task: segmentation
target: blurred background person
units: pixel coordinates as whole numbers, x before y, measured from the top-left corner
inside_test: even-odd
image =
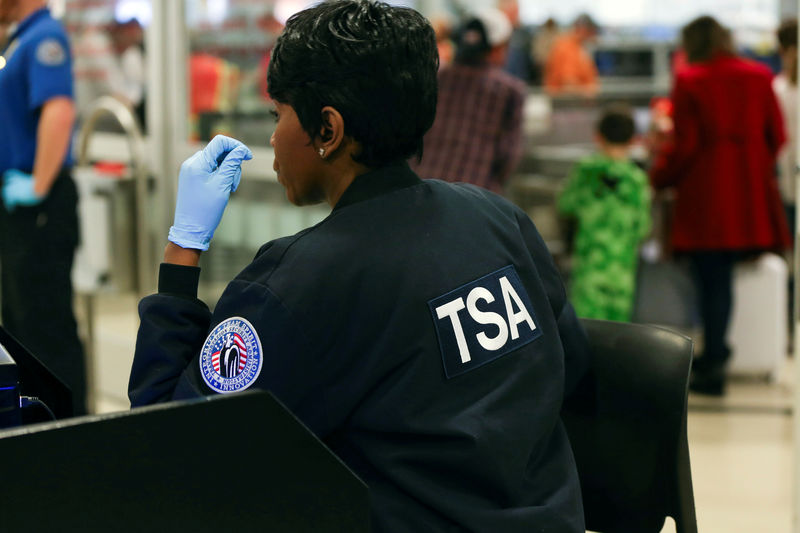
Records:
[[[786,126],[787,141],[779,155],[778,163],[779,187],[791,233],[795,225],[795,174],[797,143],[797,96],[798,84],[797,47],[798,33],[797,18],[792,18],[782,22],[776,33],[781,63],[781,71],[773,80],[773,88],[780,104]]]
[[[773,80],[773,88],[780,104],[786,126],[787,142],[779,153],[777,166],[779,187],[790,234],[794,237],[796,221],[796,205],[795,196],[796,192],[797,122],[798,60],[797,50],[798,34],[797,18],[783,20],[776,32],[781,66],[781,71]],[[794,289],[794,255],[788,252],[785,256],[789,265],[789,320],[788,334],[793,343],[793,315],[795,306]]]
[[[411,161],[412,167],[420,177],[469,182],[502,194],[506,184],[521,159],[523,151],[522,134],[523,111],[526,89],[523,82],[502,70],[512,29],[510,22],[501,11],[491,8],[487,8],[468,18],[460,31],[454,64],[440,68],[438,105],[434,125],[424,138],[424,150],[420,161]]]
[[[569,286],[570,299],[579,317],[630,322],[633,308],[639,245],[651,230],[651,194],[647,175],[631,160],[629,152],[635,132],[635,125],[630,108],[621,104],[610,105],[601,115],[596,130],[597,153],[582,160],[575,166],[558,200],[558,208],[562,213],[577,219],[577,233]]]
[[[587,96],[593,96],[598,91],[597,68],[592,57],[585,47],[596,39],[598,32],[598,26],[588,14],[582,14],[576,18],[570,29],[555,39],[552,45],[546,62],[544,84],[549,94],[577,94]]]
[[[560,29],[556,21],[551,17],[546,20],[538,29],[535,33],[531,42],[531,49],[530,53],[533,65],[532,80],[533,84],[538,85],[542,85],[547,61],[553,44],[560,33]]]
[[[518,0],[499,0],[497,8],[505,14],[512,26],[512,32],[509,42],[505,70],[511,74],[527,83],[532,82],[533,72],[533,66],[530,52],[533,36],[529,28],[522,24],[520,17],[520,8]]]
[[[105,96],[113,96],[124,102],[128,103],[124,80],[111,31],[114,24],[110,14],[98,10],[90,11],[81,23],[73,42],[74,57],[75,93],[77,108],[83,115],[98,98]],[[118,128],[116,122],[105,117],[100,124],[99,129],[114,131]]]
[[[77,193],[71,174],[70,142],[75,116],[72,63],[67,35],[60,23],[52,18],[44,0],[0,0],[0,24],[18,23],[8,40],[14,49],[9,55],[7,49],[0,50],[0,55],[7,56],[7,64],[0,71],[0,146],[0,167],[3,207],[0,211],[0,266],[2,278],[2,319],[4,327],[72,389],[75,415],[86,414],[85,361],[73,310],[71,270],[78,240]]]
[[[119,66],[119,77],[118,86],[114,88],[115,94],[131,108],[143,127],[145,123],[145,111],[144,113],[146,82],[146,70],[144,52],[144,38],[143,29],[136,17],[123,22],[112,22],[110,34]]]
[[[766,67],[734,55],[730,32],[710,16],[702,16],[683,28],[681,36],[689,64],[677,72],[672,94],[674,133],[671,142],[656,157],[651,170],[652,183],[658,188],[674,186],[676,191],[671,234],[672,249],[689,257],[696,278],[704,336],[704,353],[695,363],[690,386],[694,391],[714,395],[724,394],[725,364],[731,354],[725,338],[732,309],[732,276],[735,263],[748,255],[766,250],[783,250],[789,246],[789,235],[774,174],[777,153],[785,138],[781,113],[771,85],[772,75]]]
[[[190,132],[192,140],[207,140],[218,134],[231,133],[220,119],[235,108],[240,78],[239,68],[233,63],[210,53],[203,51],[196,51],[191,54],[189,62],[190,92],[189,118]]]
[[[257,68],[250,74],[246,72],[242,73],[242,84],[251,83],[250,77],[253,73],[258,77],[255,81],[258,87],[258,93],[262,101],[267,102],[271,102],[268,91],[267,76],[271,53],[275,40],[283,29],[283,25],[280,21],[276,19],[273,12],[269,11],[258,18],[257,26],[265,35],[269,36],[269,44],[259,60]]]
[[[452,41],[452,24],[449,17],[444,14],[440,14],[431,18],[431,24],[435,32],[439,57],[440,67],[451,64],[455,54],[455,48]]]

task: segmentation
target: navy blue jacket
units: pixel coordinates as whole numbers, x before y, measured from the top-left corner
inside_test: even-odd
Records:
[[[139,307],[141,322],[129,388],[132,406],[256,387],[270,390],[370,486],[375,531],[584,532],[579,484],[571,451],[559,414],[565,390],[577,381],[587,364],[586,337],[566,299],[562,281],[537,230],[524,212],[498,196],[474,186],[419,179],[405,163],[373,171],[356,179],[327,218],[311,228],[264,245],[253,261],[230,283],[212,312],[195,297],[199,269],[162,264],[158,294],[143,298]]]

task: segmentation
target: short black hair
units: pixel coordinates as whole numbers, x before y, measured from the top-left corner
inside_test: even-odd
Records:
[[[314,139],[318,137],[322,124],[321,108],[328,106],[336,108],[344,119],[345,134],[361,144],[362,150],[353,159],[369,167],[377,167],[416,155],[421,158],[423,136],[432,124],[436,113],[438,56],[434,30],[428,21],[416,11],[369,0],[338,0],[317,5],[290,17],[272,52],[267,77],[269,95],[275,100],[292,106],[304,130]]]
[[[626,144],[630,142],[635,133],[635,123],[629,106],[619,103],[615,103],[610,105],[604,109],[597,123],[597,131],[602,138],[608,142],[614,144]]]
[[[693,20],[683,28],[681,34],[682,45],[686,53],[689,63],[705,62],[720,53],[733,54],[733,44],[730,31],[711,16],[704,15]]]
[[[776,35],[781,49],[785,50],[798,46],[798,23],[796,18],[791,18],[782,21],[776,32]]]

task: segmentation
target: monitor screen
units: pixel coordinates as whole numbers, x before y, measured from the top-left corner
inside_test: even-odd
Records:
[[[0,346],[0,428],[4,428],[17,426],[21,424],[20,411],[19,390],[17,365],[14,360],[2,346]]]
[[[19,386],[19,395],[37,398],[47,405],[57,420],[73,416],[72,393],[69,387],[62,381],[43,363],[33,354],[19,342],[4,328],[0,325],[0,352],[5,352],[16,364],[16,369]],[[35,413],[33,409],[26,409],[22,416],[22,423],[28,423],[49,420],[49,416]],[[0,382],[0,388],[7,386],[4,382]],[[0,378],[4,377],[0,373]]]
[[[594,56],[599,76],[640,77],[650,77],[654,75],[654,54],[652,49],[604,49],[595,51]]]

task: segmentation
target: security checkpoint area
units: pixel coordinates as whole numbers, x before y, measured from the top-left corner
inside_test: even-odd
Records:
[[[367,457],[348,448],[349,437],[324,426],[337,404],[333,394],[322,403],[331,413],[307,417],[304,403],[277,387],[225,394],[240,372],[247,387],[273,372],[296,376],[269,351],[280,344],[252,318],[229,310],[231,298],[263,253],[341,216],[342,210],[321,201],[298,206],[290,200],[272,134],[293,121],[275,107],[267,80],[272,54],[292,15],[315,3],[291,0],[53,0],[44,3],[67,34],[73,65],[76,114],[70,146],[80,237],[71,272],[75,320],[85,359],[87,414],[78,417],[67,407],[70,392],[4,320],[0,329],[0,402],[0,449],[17,458],[4,467],[26,490],[61,504],[34,520],[35,508],[23,498],[10,499],[9,530],[148,527],[198,530],[369,531],[378,526],[369,488],[379,476]],[[729,30],[736,54],[777,75],[783,72],[775,32],[783,21],[797,17],[798,3],[789,0],[704,2],[671,7],[645,0],[637,2],[520,2],[512,39],[528,38],[525,54],[534,59],[534,41],[552,18],[563,36],[584,13],[599,27],[594,39],[583,45],[596,70],[596,88],[590,93],[554,93],[545,83],[545,66],[531,58],[521,115],[521,154],[500,195],[530,220],[553,266],[540,277],[558,279],[571,299],[578,263],[579,220],[563,213],[558,203],[580,163],[598,152],[597,125],[608,108],[623,103],[634,124],[628,159],[648,177],[650,230],[637,246],[631,319],[618,322],[577,315],[592,353],[584,377],[573,379],[567,369],[558,418],[576,464],[586,531],[723,532],[800,532],[796,430],[798,402],[796,260],[794,247],[743,255],[732,268],[730,315],[724,340],[729,349],[722,392],[709,394],[690,389],[692,370],[707,351],[702,298],[691,259],[673,241],[678,186],[655,190],[649,178],[658,156],[662,105],[672,106],[684,25],[710,12]],[[137,337],[142,326],[141,303],[184,282],[162,268],[180,194],[181,167],[219,134],[245,144],[249,152],[208,249],[197,255],[196,294],[178,296],[206,308],[213,318],[197,347],[202,363],[175,382],[178,393],[207,388],[215,394],[173,401],[171,392],[147,406],[132,406],[134,356],[149,340]],[[551,339],[553,330],[524,267],[508,262],[431,292],[421,304],[443,383],[466,383]],[[488,0],[408,0],[388,3],[417,10],[456,46],[459,23],[483,8],[503,8],[508,2]],[[294,300],[317,277],[284,296],[265,290],[264,304],[289,310],[272,321],[278,329],[309,334],[308,351],[319,349],[324,339],[341,348],[369,336],[366,330],[336,342],[304,332],[314,311],[294,314]],[[427,420],[399,411],[371,429],[355,413],[366,404],[356,403],[342,425],[376,447],[393,423],[407,422],[424,433]],[[207,485],[236,478],[247,501],[221,498],[219,512],[208,512]],[[394,279],[371,297],[377,302],[402,285],[409,296],[437,268]],[[346,292],[356,254],[349,265],[325,275],[326,290]],[[70,511],[78,501],[102,494],[103,510],[83,515]],[[402,472],[422,441],[409,440],[398,452],[395,473]],[[396,314],[374,316],[363,324],[389,323],[410,310],[397,296]],[[378,389],[400,387],[388,371],[360,401],[372,401]],[[407,478],[412,487],[451,473],[445,460],[440,473]],[[395,502],[438,500],[441,491],[411,497],[399,490]],[[335,392],[343,398],[361,389],[360,375]],[[332,381],[343,369],[320,364]],[[455,415],[435,425],[440,429],[463,419]],[[152,479],[163,474],[163,483],[147,495]],[[119,82],[132,63],[139,75]],[[424,230],[396,247],[426,238]],[[298,276],[310,266],[299,262],[292,267]],[[432,434],[429,442],[448,442],[444,436]],[[439,40],[440,62],[448,52]],[[354,287],[351,303],[363,301]],[[292,258],[293,244],[279,258]]]

